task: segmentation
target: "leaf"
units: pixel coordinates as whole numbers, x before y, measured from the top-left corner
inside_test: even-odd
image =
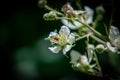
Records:
[[[70,53],[70,57],[71,57],[70,63],[75,64],[77,63],[77,61],[81,55],[80,53],[74,50],[73,49]]]

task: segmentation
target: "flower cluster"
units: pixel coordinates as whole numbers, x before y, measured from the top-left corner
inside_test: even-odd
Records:
[[[109,34],[105,36],[95,29],[100,26],[96,25],[101,21],[103,20],[104,13],[105,11],[103,7],[102,6],[98,6],[96,9],[96,12],[94,10],[87,6],[84,6],[84,9],[76,10],[69,4],[71,3],[67,3],[61,7],[60,11],[58,11],[54,9],[47,5],[47,1],[45,0],[40,0],[39,2],[41,6],[49,10],[51,12],[44,14],[43,18],[46,20],[59,20],[61,21],[63,25],[60,29],[58,33],[57,30],[50,32],[49,36],[44,40],[48,40],[51,44],[51,46],[47,48],[54,53],[59,53],[61,50],[65,56],[66,55],[70,52],[70,62],[72,66],[73,69],[79,71],[92,75],[98,76],[102,76],[102,70],[99,63],[97,56],[98,55],[105,52],[106,53],[120,53],[120,33],[117,27],[111,26],[108,33],[110,33]],[[85,51],[83,52],[79,52],[75,50],[71,49],[75,46],[79,44],[76,44],[77,41],[83,41],[85,45],[85,47],[82,47],[80,44],[80,48],[85,48]],[[96,13],[96,17],[94,14],[94,13]],[[94,16],[94,20],[93,18]],[[106,37],[108,38],[105,38]]]

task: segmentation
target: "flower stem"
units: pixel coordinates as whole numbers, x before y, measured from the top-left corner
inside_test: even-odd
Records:
[[[103,44],[106,45],[106,44],[107,43],[93,35],[91,35],[89,36],[98,42]]]
[[[80,40],[89,36],[98,42],[103,44],[106,45],[106,44],[107,43],[102,40],[98,38],[91,33],[89,33],[85,35],[76,39],[76,41]]]
[[[76,20],[78,21],[82,24],[89,28],[93,33],[96,33],[94,34],[98,36],[106,41],[106,39],[104,39],[103,35],[97,31],[92,27],[86,24],[78,19]]]
[[[98,67],[99,72],[98,76],[102,76],[102,71],[99,63],[98,58],[95,52],[94,51],[95,60]]]
[[[60,12],[54,9],[47,5],[44,6],[47,10],[54,11],[58,14],[62,16],[63,14]]]
[[[76,39],[76,41],[80,40],[87,37],[91,35],[93,33],[88,33],[90,34],[87,34],[83,36]]]

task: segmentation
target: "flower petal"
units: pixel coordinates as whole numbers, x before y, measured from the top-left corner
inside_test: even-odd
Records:
[[[87,13],[86,12],[86,16],[87,18],[86,23],[89,24],[93,22],[93,18],[94,12],[90,7],[86,6],[84,7]]]
[[[120,36],[119,36],[112,42],[114,46],[118,49],[120,49]]]
[[[70,22],[70,21],[64,19],[63,18],[62,23],[68,27],[73,30],[78,29],[82,24],[77,21]]]
[[[75,34],[71,33],[68,38],[68,41],[67,42],[71,44],[73,44],[75,41]]]
[[[111,41],[111,42],[115,40],[118,36],[120,33],[117,27],[113,26],[111,26],[110,31],[109,38]]]
[[[113,52],[116,52],[117,51],[115,47],[112,47],[112,46],[108,41],[107,44],[106,44],[109,50]]]
[[[58,53],[61,49],[61,46],[55,46],[53,47],[52,47],[47,48],[54,53]]]
[[[66,26],[62,26],[59,32],[59,34],[67,37],[70,33],[70,31],[68,27]]]
[[[50,32],[49,36],[50,37],[46,38],[50,40],[50,42],[57,43],[58,43],[59,35],[58,33],[54,32]]]
[[[66,45],[63,49],[63,53],[64,55],[71,49],[73,45]]]
[[[83,25],[81,23],[77,21],[73,21],[73,24],[78,28],[81,26]]]

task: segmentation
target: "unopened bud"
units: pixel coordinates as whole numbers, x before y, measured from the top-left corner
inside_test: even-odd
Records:
[[[97,14],[104,14],[105,12],[105,11],[103,7],[104,6],[98,6],[96,9]]]
[[[80,67],[81,69],[81,64],[79,63],[75,63],[77,64],[72,64],[72,68],[75,70],[79,70]]]
[[[90,49],[94,50],[95,49],[94,45],[90,44],[88,44],[88,49]]]
[[[63,6],[61,9],[62,12],[66,12],[70,10],[70,11],[73,10],[72,6],[68,3],[64,5]]]
[[[47,3],[47,1],[45,0],[39,0],[38,2],[38,6],[41,8],[43,8]]]
[[[87,57],[85,55],[81,55],[79,58],[78,62],[83,66],[88,65],[89,65],[89,63]]]
[[[105,49],[104,45],[100,44],[96,46],[96,51],[99,53],[103,53]]]
[[[97,18],[96,17],[97,21],[101,21],[103,19],[103,15],[105,12],[104,8],[101,6],[99,6],[96,8]]]
[[[78,13],[77,12],[73,10],[70,10],[65,13],[69,16],[67,17],[77,17]]]
[[[52,11],[51,11],[48,13],[44,14],[43,18],[46,20],[55,20],[57,16],[56,12]]]

